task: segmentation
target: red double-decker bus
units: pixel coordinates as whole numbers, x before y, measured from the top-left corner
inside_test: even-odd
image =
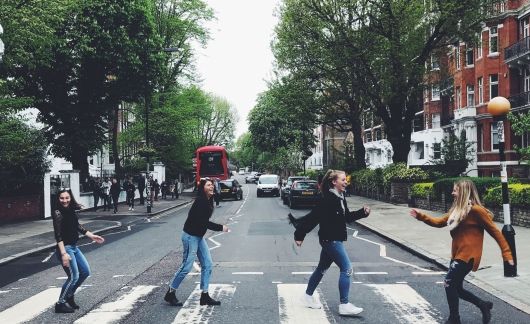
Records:
[[[196,173],[196,183],[199,183],[201,178],[218,178],[221,180],[225,180],[230,178],[229,162],[227,153],[224,147],[220,146],[204,146],[197,149],[195,153]]]

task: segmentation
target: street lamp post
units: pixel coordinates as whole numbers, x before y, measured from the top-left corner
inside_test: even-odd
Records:
[[[5,49],[3,41],[0,38],[0,61],[1,63],[4,52]],[[1,24],[0,25],[0,35],[3,34],[3,28]]]
[[[505,137],[504,121],[506,120],[506,116],[511,108],[510,102],[505,97],[495,97],[490,100],[487,106],[487,111],[494,117],[494,121],[497,122],[497,129],[499,141],[499,154],[501,169],[501,178],[502,192],[503,206],[504,224],[502,232],[510,247],[513,257],[514,265],[510,265],[507,261],[504,261],[504,277],[513,277],[517,276],[517,262],[515,240],[515,231],[511,224],[511,220],[509,200],[508,181],[507,170],[506,166],[504,137]]]

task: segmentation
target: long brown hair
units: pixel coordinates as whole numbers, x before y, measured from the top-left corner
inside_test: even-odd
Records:
[[[341,174],[345,174],[345,172],[341,170],[337,170],[329,169],[325,174],[322,180],[321,189],[322,195],[325,195],[329,194],[329,190],[334,187],[333,186],[333,181],[337,180],[338,176]]]

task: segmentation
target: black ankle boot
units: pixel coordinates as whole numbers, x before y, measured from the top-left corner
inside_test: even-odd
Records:
[[[172,293],[169,288],[165,295],[164,300],[173,306],[182,306],[183,304],[176,298],[174,290]]]
[[[73,313],[74,311],[75,310],[71,308],[65,303],[56,303],[55,306],[55,313]]]
[[[72,296],[67,298],[66,297],[66,302],[71,308],[75,309],[79,309],[81,307],[75,303],[74,296]]]
[[[221,302],[219,301],[217,301],[211,298],[207,292],[205,293],[201,293],[200,301],[200,305],[204,305],[217,306],[221,304]]]
[[[446,324],[461,324],[460,317],[458,316],[449,316],[449,317],[445,323]]]
[[[489,323],[491,319],[491,310],[493,306],[493,303],[488,301],[482,301],[478,306],[480,309],[482,313],[482,323],[485,324]]]

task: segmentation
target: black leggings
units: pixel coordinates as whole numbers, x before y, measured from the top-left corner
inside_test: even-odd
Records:
[[[451,261],[445,280],[445,290],[450,312],[450,317],[455,318],[459,316],[459,298],[469,302],[479,307],[479,306],[483,301],[473,294],[463,288],[463,283],[465,276],[473,269],[473,260],[472,258],[469,263],[456,259]]]

